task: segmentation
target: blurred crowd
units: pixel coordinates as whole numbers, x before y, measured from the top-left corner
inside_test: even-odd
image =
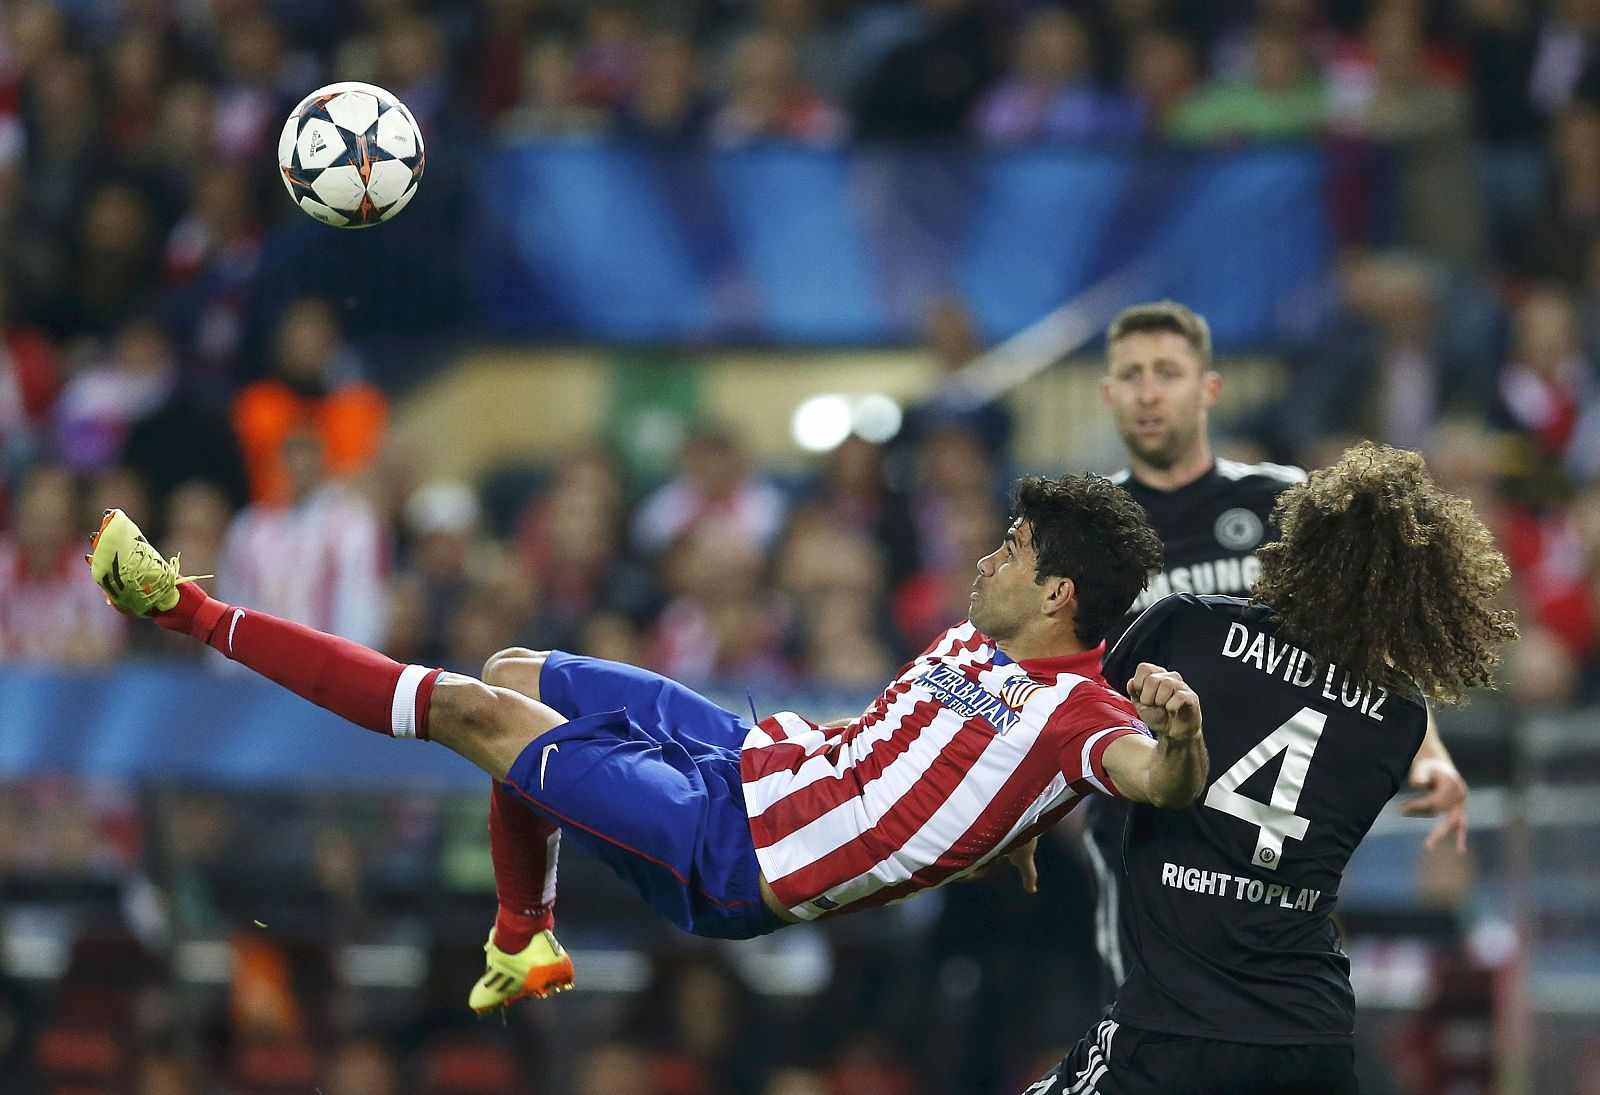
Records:
[[[1473,497],[1512,561],[1524,640],[1511,652],[1507,684],[1529,708],[1600,697],[1600,1],[1094,0],[1055,5],[1028,0],[486,0],[477,4],[386,0],[14,0],[0,4],[0,663],[104,667],[145,655],[226,670],[221,658],[107,611],[80,560],[103,507],[120,505],[223,597],[377,646],[398,659],[475,672],[501,646],[563,647],[653,667],[697,686],[740,695],[799,688],[871,691],[964,609],[975,562],[1003,532],[1013,424],[1006,407],[911,406],[900,436],[879,444],[854,435],[796,476],[756,466],[726,423],[690,421],[665,473],[645,477],[597,441],[542,469],[514,468],[481,483],[440,479],[390,426],[398,382],[358,304],[263,275],[310,223],[279,195],[271,158],[282,119],[307,90],[334,78],[372,80],[399,94],[430,135],[430,170],[488,141],[578,137],[729,146],[755,141],[952,141],[1003,149],[1066,142],[1183,148],[1315,139],[1330,163],[1329,220],[1341,255],[1322,286],[1281,321],[1285,397],[1225,425],[1228,454],[1318,465],[1359,435],[1424,450],[1444,485]],[[657,989],[572,1068],[571,1090],[616,1095],[906,1095],[1021,1080],[1017,1001],[1056,1000],[1037,981],[1060,966],[1061,903],[1002,909],[1019,928],[990,951],[977,927],[1009,898],[999,890],[952,903],[902,941],[960,961],[918,963],[928,984],[885,973],[906,954],[833,935],[838,984],[805,1015],[774,1015],[716,961],[662,962]],[[307,1049],[284,955],[238,951],[261,1014],[243,1000],[210,1056],[158,1040],[102,1045],[95,1031],[170,1030],[170,965],[137,970],[114,1019],[93,1009],[105,952],[88,944],[60,982],[56,1026],[37,1032],[23,990],[0,974],[0,1078],[56,1060],[71,1090],[170,1095],[209,1090],[371,1092],[569,1089],[530,1086],[544,1019],[517,1019],[510,1036],[368,1037],[358,1023]],[[141,876],[153,838],[138,835],[143,808],[113,793],[43,784],[0,794],[0,884],[34,871]],[[959,301],[930,301],[924,349],[941,370],[962,366],[985,347]],[[742,1058],[758,1025],[795,1021],[829,1035],[803,1066]],[[333,903],[363,857],[337,843],[318,850]],[[458,1010],[477,954],[441,974],[440,1008]],[[216,804],[175,827],[192,840],[229,822]],[[1026,1018],[1065,1040],[1084,1018],[1044,1012]],[[194,896],[182,879],[156,879],[166,902]],[[243,1038],[263,1014],[275,1042]],[[120,1079],[96,1088],[96,1059]]]
[[[1457,460],[1517,562],[1545,675],[1538,694],[1553,700],[1590,695],[1600,624],[1591,602],[1600,538],[1590,486],[1600,469],[1594,360],[1600,349],[1600,2],[1334,3],[1165,0],[705,0],[697,4],[504,0],[482,3],[108,0],[74,3],[17,0],[0,10],[0,567],[11,593],[0,604],[0,657],[105,664],[137,642],[61,569],[101,505],[122,503],[229,596],[419,659],[471,670],[500,643],[566,644],[655,666],[697,684],[872,683],[958,611],[967,568],[999,526],[1010,467],[1002,422],[939,420],[887,447],[852,438],[803,480],[773,484],[715,422],[693,427],[667,482],[639,482],[597,447],[529,479],[526,497],[485,507],[480,484],[431,483],[386,442],[392,362],[337,296],[293,296],[261,273],[286,229],[314,229],[279,196],[270,158],[281,118],[306,89],[335,76],[383,83],[409,103],[441,155],[496,139],[583,132],[662,142],[974,140],[988,144],[1164,141],[1179,145],[1317,139],[1329,151],[1329,217],[1343,258],[1281,328],[1294,399],[1236,428],[1240,437],[1275,458],[1317,463],[1334,440],[1364,434]],[[981,348],[957,305],[932,306],[932,352],[953,366]]]

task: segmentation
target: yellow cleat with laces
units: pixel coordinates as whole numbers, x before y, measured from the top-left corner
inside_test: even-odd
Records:
[[[512,954],[502,950],[495,944],[495,933],[492,928],[485,948],[487,969],[470,991],[469,1006],[476,1012],[485,1013],[527,997],[541,998],[568,990],[573,986],[574,970],[571,958],[549,930],[540,931],[522,951]]]
[[[106,510],[100,529],[91,538],[91,553],[86,556],[94,580],[102,589],[109,603],[120,612],[142,618],[173,608],[179,600],[177,587],[198,579],[179,576],[179,557],[165,559],[145,538],[135,523],[120,509]]]

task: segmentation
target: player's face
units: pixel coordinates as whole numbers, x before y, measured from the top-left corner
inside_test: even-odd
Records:
[[[969,616],[974,626],[994,640],[1004,640],[1014,635],[1030,619],[1038,615],[1045,592],[1036,582],[1036,560],[1031,543],[1031,530],[1019,521],[1012,524],[999,548],[977,562],[978,573],[970,599]]]
[[[1220,379],[1205,367],[1188,341],[1173,331],[1129,333],[1111,345],[1108,352],[1108,373],[1103,382],[1103,394],[1124,444],[1135,459],[1164,471],[1194,452],[1203,442],[1208,408],[1214,404],[1220,389]]]

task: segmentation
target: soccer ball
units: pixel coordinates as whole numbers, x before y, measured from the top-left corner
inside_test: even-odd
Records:
[[[295,109],[284,124],[278,147],[281,178],[292,199],[304,212],[325,223],[340,228],[363,228],[386,221],[405,207],[414,196],[425,162],[423,138],[411,112],[390,93],[371,84],[341,81],[313,91]]]

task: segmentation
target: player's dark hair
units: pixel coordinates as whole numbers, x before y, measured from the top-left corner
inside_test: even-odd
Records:
[[[1209,325],[1205,318],[1183,304],[1168,299],[1130,306],[1113,319],[1107,330],[1106,341],[1108,346],[1131,334],[1168,332],[1181,336],[1195,352],[1203,367],[1209,367],[1212,359],[1212,341]]]
[[[1103,640],[1112,624],[1124,614],[1162,562],[1162,546],[1142,507],[1111,481],[1098,475],[1067,475],[1055,479],[1025,476],[1016,487],[1014,514],[1029,529],[1036,558],[1037,582],[1056,577],[1071,578],[1076,588],[1075,634],[1081,642],[1093,645]]]
[[[1419,454],[1364,442],[1346,451],[1338,462],[1281,495],[1273,514],[1282,539],[1259,550],[1262,569],[1253,597],[1277,610],[1284,633],[1317,655],[1377,684],[1402,689],[1413,683],[1429,698],[1457,703],[1469,687],[1489,684],[1503,644],[1518,637],[1512,611],[1492,609],[1491,603],[1510,577],[1509,567],[1468,500],[1444,492],[1432,481]]]

